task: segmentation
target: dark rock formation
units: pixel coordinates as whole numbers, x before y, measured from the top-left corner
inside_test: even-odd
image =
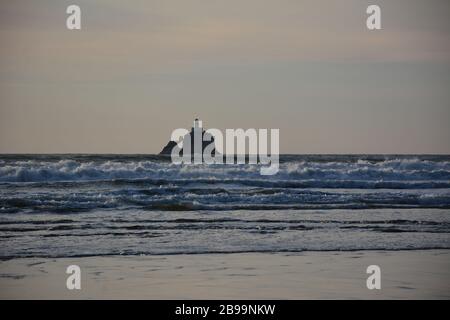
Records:
[[[162,155],[171,155],[171,153],[173,149],[177,144],[177,143],[173,141],[169,141],[159,154]]]
[[[202,144],[201,153],[203,153],[206,147],[212,144],[214,145],[214,137],[206,132],[202,127],[202,122],[196,118],[194,122],[194,127],[192,127],[190,132],[183,137],[183,147],[181,151],[180,150],[180,155],[184,155],[185,151],[189,153],[193,158],[194,152],[195,154],[194,147],[195,133],[201,134],[201,138]],[[169,141],[159,154],[162,155],[171,155],[173,148],[178,144],[174,141]],[[186,150],[185,149],[186,145],[190,145],[190,150]],[[214,156],[216,152],[214,147],[211,153]]]

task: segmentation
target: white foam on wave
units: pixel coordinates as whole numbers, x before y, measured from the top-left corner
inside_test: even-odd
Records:
[[[57,181],[81,181],[127,179],[190,179],[194,178],[211,179],[225,179],[229,178],[248,179],[261,179],[258,165],[175,165],[168,162],[154,161],[115,161],[111,160],[103,161],[78,161],[66,159],[58,161],[43,161],[39,160],[19,161],[4,163],[0,168],[0,182],[34,182]],[[278,175],[264,177],[264,181],[303,181],[310,180],[363,181],[378,182],[393,181],[450,181],[450,162],[421,160],[415,159],[394,159],[378,162],[371,162],[364,160],[353,162],[322,162],[290,161],[281,164]]]

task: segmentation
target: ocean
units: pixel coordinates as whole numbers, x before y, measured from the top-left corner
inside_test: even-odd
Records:
[[[409,250],[450,248],[450,156],[422,155],[280,155],[280,172],[272,176],[260,176],[260,165],[173,165],[168,157],[152,155],[0,155],[0,259],[27,257],[62,257],[260,252],[343,251],[366,250]]]

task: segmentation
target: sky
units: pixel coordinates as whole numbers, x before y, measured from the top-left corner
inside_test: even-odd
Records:
[[[0,2],[0,153],[158,153],[167,142],[174,128],[191,128],[193,118],[199,117],[206,128],[278,128],[280,132],[280,153],[437,153],[450,154],[450,0],[345,0],[226,0],[72,0],[16,0]],[[366,27],[366,8],[370,3],[381,6],[382,30],[369,31]],[[67,30],[66,7],[75,3],[81,7],[81,30]]]

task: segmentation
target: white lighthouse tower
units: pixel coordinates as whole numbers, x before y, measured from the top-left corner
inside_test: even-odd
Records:
[[[192,128],[197,129],[201,129],[202,127],[202,121],[197,118],[194,120],[194,127]]]

